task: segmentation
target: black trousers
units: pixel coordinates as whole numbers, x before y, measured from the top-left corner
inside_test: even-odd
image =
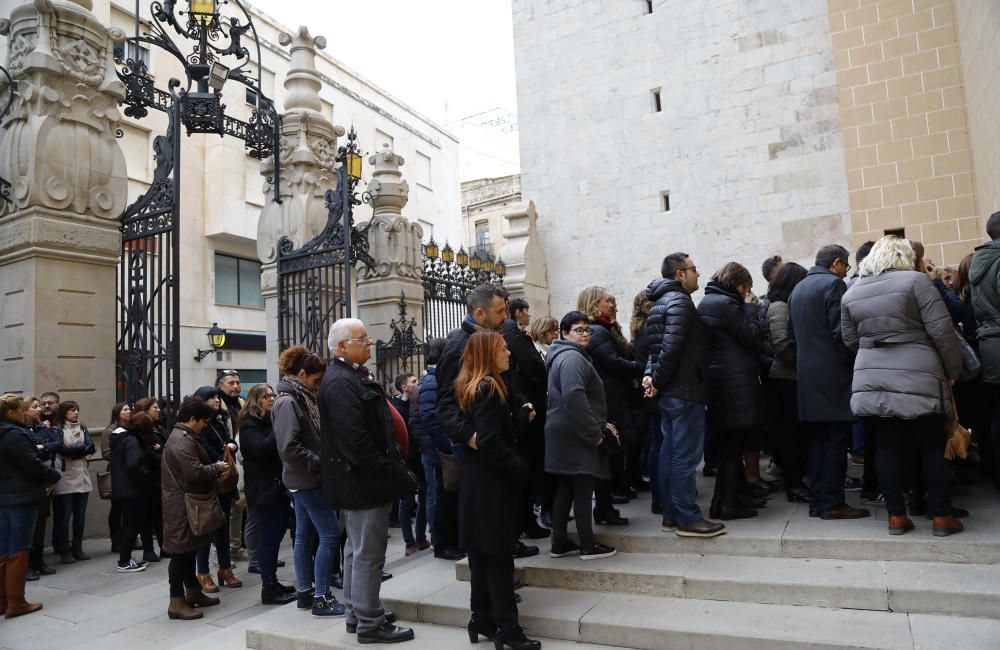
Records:
[[[185,587],[198,589],[199,587],[195,571],[196,559],[196,551],[189,551],[191,552],[180,554],[171,554],[168,569],[168,574],[170,593],[170,597],[184,597]]]
[[[437,497],[434,509],[434,528],[432,534],[432,543],[435,549],[441,551],[447,548],[458,548],[458,491],[445,492],[443,482],[439,478]]]
[[[933,516],[947,516],[952,511],[949,496],[950,468],[943,455],[946,439],[943,415],[929,415],[910,420],[895,418],[872,418],[878,449],[878,472],[889,515],[898,516],[907,514],[903,494],[907,463],[920,462],[928,497],[928,511]]]
[[[771,431],[773,435],[773,447],[776,452],[778,464],[781,469],[786,492],[803,487],[803,439],[805,435],[800,426],[798,418],[797,393],[797,382],[789,379],[771,378],[766,382],[772,411]]]
[[[567,526],[571,507],[575,511],[580,548],[586,549],[591,548],[595,543],[593,534],[592,521],[589,515],[591,497],[594,487],[594,476],[578,474],[579,475],[557,475],[558,486],[553,505],[552,516],[552,545],[566,544],[567,540]]]
[[[500,557],[488,555],[474,550],[468,550],[470,574],[472,619],[481,622],[494,622],[501,630],[517,627],[518,612],[514,599],[514,566],[512,553]]]
[[[745,449],[747,439],[751,432],[750,428],[730,429],[725,429],[718,427],[720,434],[720,442],[721,452],[712,501],[712,511],[721,509],[730,510],[738,509],[740,505],[740,497],[746,486],[746,477],[742,459],[742,455]]]
[[[862,497],[875,497],[882,492],[879,481],[878,460],[878,447],[877,439],[875,418],[864,418],[861,423],[863,429],[864,451],[864,463],[862,487]]]
[[[121,499],[120,503],[123,509],[124,519],[119,535],[119,564],[124,565],[130,560],[133,549],[133,543],[139,531],[148,531],[147,522],[147,511],[148,505],[146,499]],[[143,543],[147,543],[144,535]],[[152,550],[151,547],[145,550]]]
[[[809,422],[807,425],[809,440],[810,507],[822,513],[844,504],[844,487],[847,465],[847,453],[852,435],[852,422]]]

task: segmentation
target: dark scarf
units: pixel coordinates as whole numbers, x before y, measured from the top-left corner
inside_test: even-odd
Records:
[[[295,375],[286,375],[282,378],[282,382],[288,386],[297,402],[304,408],[316,431],[320,432],[320,417],[318,407],[317,395],[311,390]]]

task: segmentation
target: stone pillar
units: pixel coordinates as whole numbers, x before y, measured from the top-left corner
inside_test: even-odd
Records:
[[[277,380],[277,364],[279,353],[276,257],[278,241],[283,236],[290,237],[296,249],[321,232],[326,224],[328,211],[324,204],[324,192],[336,187],[335,157],[337,137],[345,133],[343,127],[333,125],[323,116],[319,91],[322,84],[315,62],[317,50],[326,48],[326,39],[321,36],[312,38],[307,27],[301,26],[295,35],[282,33],[278,41],[291,49],[290,70],[284,82],[286,91],[285,112],[282,116],[279,151],[281,166],[281,204],[275,203],[270,182],[265,183],[265,204],[258,223],[257,250],[262,264],[262,293],[265,301],[268,381],[273,385]],[[270,178],[274,170],[273,158],[262,161],[261,175]]]
[[[540,316],[549,314],[549,296],[545,258],[538,237],[536,225],[537,215],[533,201],[513,204],[504,215],[507,225],[505,232],[506,242],[497,255],[506,264],[506,275],[504,279],[504,285],[513,297],[524,297],[528,302],[532,314]]]
[[[417,319],[416,332],[422,338],[424,295],[422,281],[422,228],[418,223],[410,221],[400,213],[408,200],[408,185],[399,170],[405,160],[386,144],[382,151],[370,156],[368,162],[375,167],[368,188],[374,213],[367,229],[370,253],[375,262],[374,268],[359,268],[357,288],[357,317],[365,322],[370,336],[376,340],[388,341],[391,337],[389,322],[399,317],[400,296],[405,295],[408,316]]]
[[[121,30],[109,30],[91,12],[91,0],[37,0],[16,6],[8,19],[0,19],[0,33],[8,37],[6,66],[17,83],[12,110],[0,126],[0,176],[11,182],[11,204],[0,204],[0,392],[38,393],[49,389],[81,404],[83,421],[99,432],[115,400],[116,306],[117,266],[122,251],[118,220],[127,203],[126,161],[115,136],[121,119],[117,103],[124,97],[124,87],[115,74],[112,61],[114,44],[125,38]]]

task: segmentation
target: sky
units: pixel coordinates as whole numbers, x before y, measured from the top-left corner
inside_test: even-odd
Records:
[[[510,0],[357,0],[353,2],[323,2],[316,0],[250,0],[253,5],[292,28],[305,23],[313,35],[323,35],[328,39],[327,53],[438,124],[453,130],[463,118],[496,108],[516,113],[516,100]]]

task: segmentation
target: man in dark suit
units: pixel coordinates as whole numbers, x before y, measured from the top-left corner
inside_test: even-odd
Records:
[[[849,252],[840,245],[829,245],[822,248],[816,256],[815,265],[795,288],[789,299],[789,337],[797,343],[797,377],[799,419],[807,428],[809,437],[810,515],[826,519],[851,519],[869,516],[869,511],[848,506],[844,498],[847,452],[850,446],[854,418],[850,405],[852,391],[853,355],[844,344],[841,335],[841,300],[847,289],[844,279],[850,270]]]
[[[321,470],[323,495],[328,502],[342,514],[347,535],[344,557],[344,596],[347,609],[347,627],[357,631],[359,643],[393,643],[415,638],[412,629],[394,625],[380,601],[380,589],[387,545],[389,509],[402,497],[401,488],[408,480],[408,473],[395,441],[393,420],[383,389],[364,365],[371,357],[372,342],[363,323],[356,319],[340,319],[331,326],[328,343],[334,358],[327,368],[320,386],[319,403],[322,447]]]

